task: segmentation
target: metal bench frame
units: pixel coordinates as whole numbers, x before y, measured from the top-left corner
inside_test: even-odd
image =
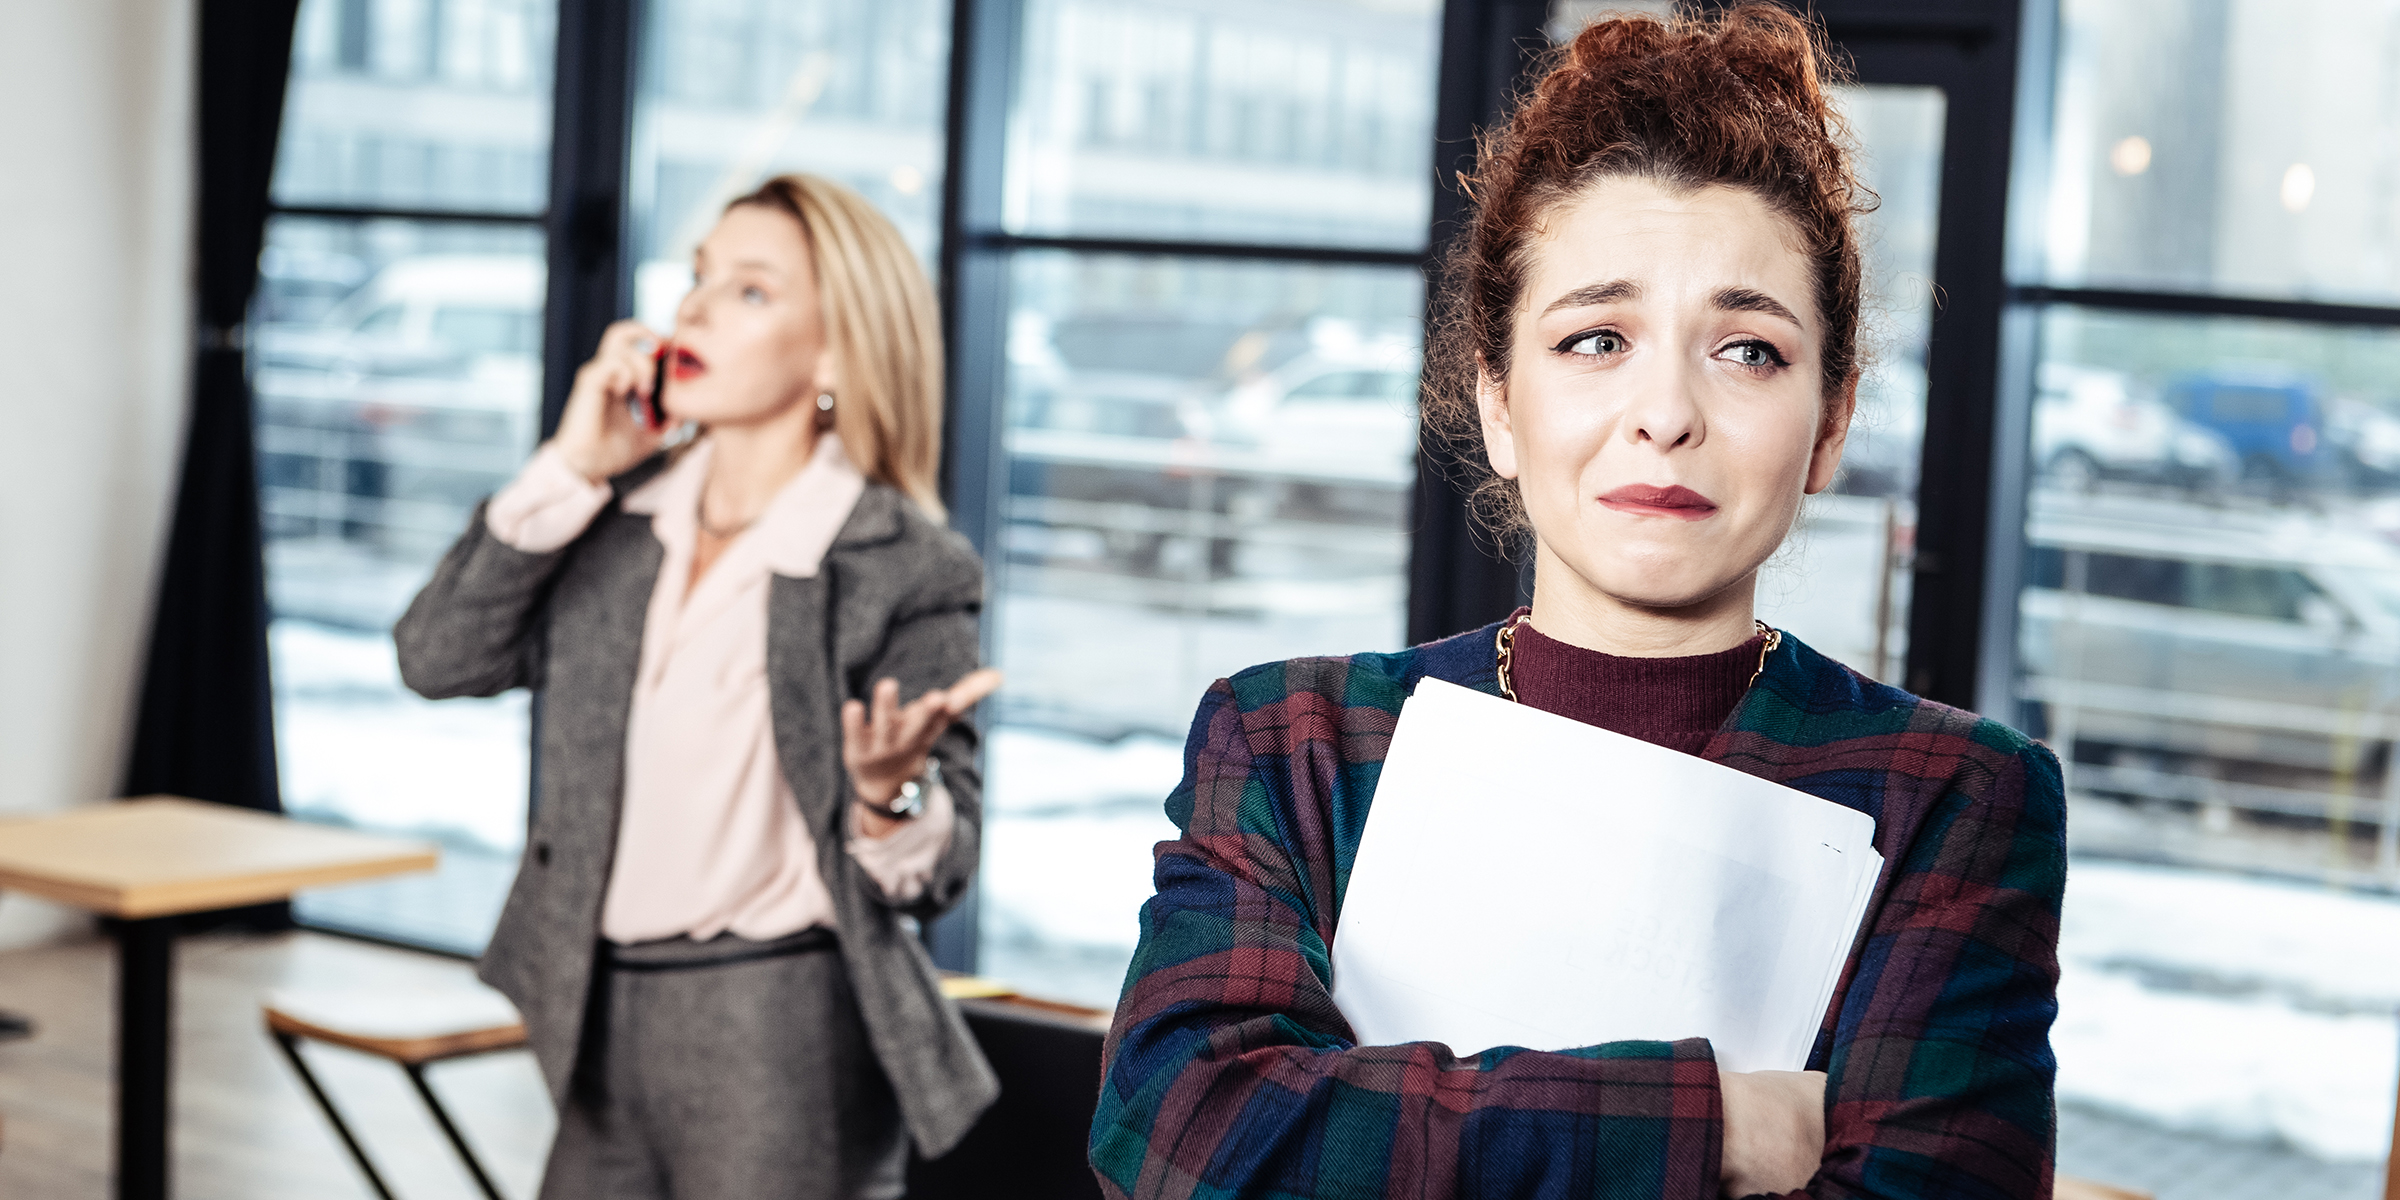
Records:
[[[271,1029],[270,1033],[376,1193],[383,1200],[397,1200],[298,1049],[301,1035]],[[487,1200],[505,1200],[425,1078],[425,1069],[433,1063],[511,1048],[499,1047],[422,1062],[393,1061],[404,1071],[430,1113]]]

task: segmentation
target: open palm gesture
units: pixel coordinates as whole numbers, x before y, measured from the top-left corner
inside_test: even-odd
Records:
[[[958,719],[1001,685],[1002,673],[992,668],[981,668],[965,676],[949,687],[931,690],[903,707],[900,703],[897,680],[885,677],[875,685],[869,701],[847,700],[842,707],[843,758],[858,799],[881,816],[904,783],[924,774],[926,759],[936,741]]]

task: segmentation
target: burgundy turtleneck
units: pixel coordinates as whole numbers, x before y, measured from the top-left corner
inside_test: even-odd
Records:
[[[1568,644],[1543,635],[1528,621],[1516,626],[1511,647],[1511,683],[1520,703],[1686,753],[1698,754],[1738,705],[1759,665],[1763,634],[1726,651],[1696,656],[1657,658],[1616,656]]]

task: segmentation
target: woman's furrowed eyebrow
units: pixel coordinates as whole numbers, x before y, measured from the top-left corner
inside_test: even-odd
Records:
[[[1762,292],[1744,287],[1730,287],[1718,291],[1712,298],[1713,305],[1721,311],[1753,312],[1780,318],[1799,328],[1802,323],[1789,307]]]
[[[1638,283],[1624,278],[1578,287],[1560,296],[1543,309],[1544,316],[1558,311],[1641,299],[1642,289]],[[1800,320],[1790,308],[1767,294],[1752,288],[1738,286],[1721,289],[1711,297],[1712,306],[1722,311],[1758,313],[1782,319],[1796,326],[1801,326]]]
[[[1624,278],[1600,283],[1587,284],[1563,294],[1544,308],[1543,316],[1562,310],[1600,305],[1641,298],[1642,290],[1638,283]]]

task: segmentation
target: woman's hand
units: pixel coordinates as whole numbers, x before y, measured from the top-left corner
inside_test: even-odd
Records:
[[[1766,1071],[1739,1073],[1720,1071],[1723,1123],[1721,1170],[1723,1195],[1736,1198],[1762,1194],[1782,1194],[1803,1188],[1816,1173],[1824,1150],[1823,1098],[1827,1077],[1823,1072]]]
[[[663,338],[638,322],[622,319],[608,326],[593,357],[579,367],[553,444],[573,469],[596,484],[633,467],[658,449],[665,431],[652,429],[628,407],[632,397],[649,397],[655,385],[658,366],[653,355]]]
[[[904,707],[898,703],[899,683],[889,677],[878,682],[872,693],[872,706],[852,698],[842,706],[843,758],[860,804],[862,832],[872,837],[886,833],[899,823],[887,811],[902,784],[923,774],[928,753],[951,724],[1001,685],[1001,671],[982,667],[945,689],[933,689]]]

